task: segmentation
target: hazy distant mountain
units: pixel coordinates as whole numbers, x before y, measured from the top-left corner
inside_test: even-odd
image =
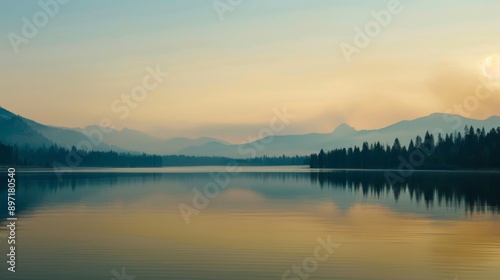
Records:
[[[0,107],[0,141],[5,143],[22,145],[27,144],[34,147],[56,144],[65,148],[75,146],[88,150],[107,151],[112,150],[120,152],[146,153],[157,154],[178,154],[185,148],[191,146],[195,147],[211,143],[219,143],[225,145],[229,143],[217,139],[205,137],[195,139],[181,138],[163,139],[154,137],[142,132],[129,129],[124,129],[119,131],[115,130],[109,133],[102,133],[102,140],[91,132],[98,131],[102,131],[96,126],[89,126],[83,129],[78,128],[74,129],[51,126],[44,125],[29,119],[18,116],[11,112],[5,109]],[[80,145],[82,143],[88,143]]]
[[[102,142],[95,141],[95,142],[90,141],[89,137],[85,135],[77,130],[68,128],[56,127],[43,125],[28,119],[24,119],[26,123],[45,137],[49,139],[54,143],[65,148],[75,146],[80,147],[85,150],[106,151],[113,150],[121,152],[125,151],[125,150],[115,146]],[[90,144],[82,144],[85,143],[91,143]]]
[[[33,147],[37,147],[45,145],[48,146],[51,144],[51,141],[29,126],[24,121],[21,117],[9,114],[5,114],[0,108],[0,142],[13,145],[15,144],[25,146],[23,145],[27,144]]]
[[[205,137],[196,139],[192,139],[179,137],[177,138],[165,139],[154,137],[142,132],[125,128],[125,129],[119,131],[115,130],[109,133],[104,134],[104,142],[107,144],[118,147],[122,149],[130,151],[143,152],[153,154],[179,154],[185,147],[192,146],[194,147],[204,145],[213,142],[215,143],[228,144],[228,143],[217,139]],[[86,131],[90,131],[99,127],[94,126],[90,126],[83,129]]]
[[[23,145],[27,144],[33,147],[48,146],[55,144],[65,148],[75,145],[76,146],[84,141],[89,142],[88,136],[72,129],[49,126],[41,124],[29,119],[18,116],[0,107],[0,126],[1,130],[0,135],[0,141],[11,144]],[[124,151],[117,147],[111,146],[104,143],[99,143],[101,144],[89,146],[91,150],[105,151],[109,150]]]
[[[395,138],[399,138],[400,142],[404,145],[408,145],[411,139],[415,139],[416,135],[424,136],[427,131],[431,133],[440,131],[446,133],[463,132],[465,126],[472,126],[475,128],[485,128],[487,132],[492,128],[500,127],[500,117],[496,115],[485,120],[478,120],[466,118],[459,116],[436,113],[431,115],[413,120],[409,120],[401,121],[384,128],[373,130],[362,130],[358,131],[346,124],[341,124],[331,133],[319,134],[315,133],[302,135],[292,135],[268,137],[254,142],[242,145],[217,145],[209,144],[197,147],[188,147],[181,152],[187,155],[208,156],[212,155],[234,157],[246,157],[253,156],[256,151],[258,156],[263,155],[275,156],[286,155],[306,155],[317,152],[321,149],[329,150],[337,148],[347,148],[355,145],[361,146],[363,142],[373,143],[379,141],[383,144],[387,144],[392,145]],[[259,147],[264,147],[260,151]]]
[[[337,148],[347,148],[355,145],[361,146],[363,142],[378,142],[391,145],[397,137],[403,145],[408,145],[409,141],[419,135],[423,137],[426,131],[433,132],[437,129],[445,133],[463,132],[465,126],[489,130],[500,126],[500,116],[494,116],[484,120],[476,120],[458,116],[435,113],[418,119],[401,121],[381,129],[369,130],[357,130],[346,124],[341,124],[332,133],[314,133],[299,135],[290,135],[267,137],[254,142],[241,145],[230,144],[217,139],[204,137],[196,139],[180,138],[165,139],[154,137],[142,132],[129,129],[117,130],[103,134],[103,142],[98,145],[92,145],[91,149],[104,151],[108,150],[123,151],[157,154],[176,154],[200,156],[221,156],[237,158],[245,158],[257,156],[306,155],[317,152],[321,149],[329,150]],[[29,144],[33,146],[49,145],[55,143],[63,147],[70,147],[84,141],[93,142],[88,133],[99,128],[95,126],[90,126],[83,129],[75,129],[47,126],[16,115],[0,107],[0,141],[12,144]]]
[[[427,131],[431,132],[436,131],[443,131],[447,133],[461,132],[463,134],[465,126],[473,126],[475,129],[484,127],[487,133],[492,128],[500,127],[500,116],[493,116],[485,120],[479,120],[467,118],[456,115],[451,115],[436,113],[428,116],[409,121],[408,120],[402,121],[381,129],[375,130],[362,130],[355,139],[359,141],[363,139],[367,139],[364,141],[373,142],[374,140],[390,138],[383,142],[386,142],[392,145],[394,138],[398,137],[402,144],[407,145],[411,139],[415,139],[416,135],[424,136]]]
[[[0,120],[5,120],[9,119],[14,116],[16,116],[13,113],[1,107],[0,108]]]

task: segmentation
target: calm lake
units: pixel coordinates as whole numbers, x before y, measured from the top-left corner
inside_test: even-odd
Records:
[[[417,172],[398,185],[388,186],[383,171],[331,170],[311,170],[305,167],[244,167],[238,172],[228,173],[225,167],[188,167],[153,169],[82,169],[77,172],[64,174],[61,182],[53,172],[17,172],[16,212],[18,219],[16,229],[16,273],[7,271],[7,237],[6,186],[0,186],[1,208],[0,252],[2,257],[0,279],[92,280],[201,279],[416,279],[500,279],[500,172]]]

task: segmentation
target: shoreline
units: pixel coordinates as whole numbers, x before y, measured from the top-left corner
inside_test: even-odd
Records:
[[[311,168],[307,165],[240,165],[239,167],[246,170],[242,170],[239,172],[306,172],[310,173],[317,172],[341,171],[356,172],[398,172],[401,170],[396,168],[380,169],[372,168],[368,169],[352,168]],[[143,167],[115,167],[111,166],[107,167],[87,167],[83,166],[74,168],[70,171],[64,173],[70,173],[89,172],[96,171],[100,172],[108,170],[111,171],[127,170],[135,172],[133,171],[138,171],[142,172],[146,171],[177,170],[179,171],[193,169],[213,168],[215,170],[227,167],[224,165],[192,165],[184,166]],[[411,172],[433,172],[466,173],[500,173],[500,169],[416,169]],[[0,169],[7,169],[11,167],[16,168],[16,172],[22,173],[27,172],[55,172],[53,168],[26,166],[0,166]],[[249,170],[247,169],[264,169],[262,170]],[[284,169],[286,170],[279,171],[279,169]],[[211,171],[203,171],[207,173]]]

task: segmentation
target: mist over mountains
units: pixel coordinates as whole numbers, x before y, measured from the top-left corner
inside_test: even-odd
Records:
[[[157,154],[161,155],[172,154],[198,156],[218,156],[236,158],[247,158],[256,156],[307,155],[314,153],[322,149],[329,150],[356,146],[361,146],[363,142],[379,142],[383,144],[392,144],[395,138],[399,138],[402,145],[406,145],[418,135],[422,136],[428,131],[435,134],[439,132],[446,133],[463,132],[465,126],[477,128],[483,128],[487,131],[500,125],[500,116],[493,116],[485,120],[479,120],[467,118],[456,115],[450,115],[438,113],[412,120],[404,120],[383,128],[371,130],[357,130],[347,124],[342,124],[330,133],[311,133],[307,134],[271,136],[252,142],[243,144],[233,144],[214,138],[204,137],[193,139],[179,137],[167,139],[158,138],[139,131],[129,129],[115,130],[104,133],[98,126],[90,126],[83,128],[68,128],[45,125],[18,115],[0,107],[0,142],[8,144],[27,145],[34,147],[48,146],[54,144],[67,148],[74,146],[85,150],[106,151]]]

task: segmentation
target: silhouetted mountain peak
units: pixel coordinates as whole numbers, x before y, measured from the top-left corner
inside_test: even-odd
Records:
[[[166,139],[149,135],[143,132],[127,128],[119,130],[113,130],[108,133],[102,133],[102,143],[95,144],[95,138],[101,138],[95,132],[96,126],[89,126],[84,129],[77,128],[73,129],[49,126],[24,118],[0,107],[0,142],[22,145],[28,144],[34,147],[47,146],[53,143],[63,147],[75,145],[84,141],[92,143],[91,149],[102,151],[110,150],[140,152],[155,154],[176,154],[237,157],[253,156],[255,152],[272,156],[291,155],[305,155],[317,152],[321,149],[329,150],[348,147],[355,145],[361,146],[363,142],[388,144],[392,144],[397,136],[402,145],[406,145],[418,135],[423,136],[428,131],[433,132],[452,133],[463,130],[466,125],[476,128],[483,128],[487,131],[500,125],[500,116],[493,116],[485,120],[480,120],[442,113],[436,113],[423,117],[411,120],[404,120],[379,129],[365,130],[358,130],[345,123],[338,125],[332,133],[313,133],[301,135],[285,135],[275,136],[272,141],[265,144],[265,150],[259,151],[256,147],[262,146],[263,141],[256,143],[248,143],[243,146],[229,143],[214,138],[204,137],[194,139],[179,137]]]
[[[500,123],[500,116],[492,116],[488,118],[487,121],[499,121]]]
[[[357,132],[358,131],[349,125],[345,123],[343,123],[336,127],[332,134],[337,135],[346,135]]]
[[[9,119],[14,116],[16,115],[11,112],[7,110],[2,107],[0,107],[0,118],[3,119]]]

